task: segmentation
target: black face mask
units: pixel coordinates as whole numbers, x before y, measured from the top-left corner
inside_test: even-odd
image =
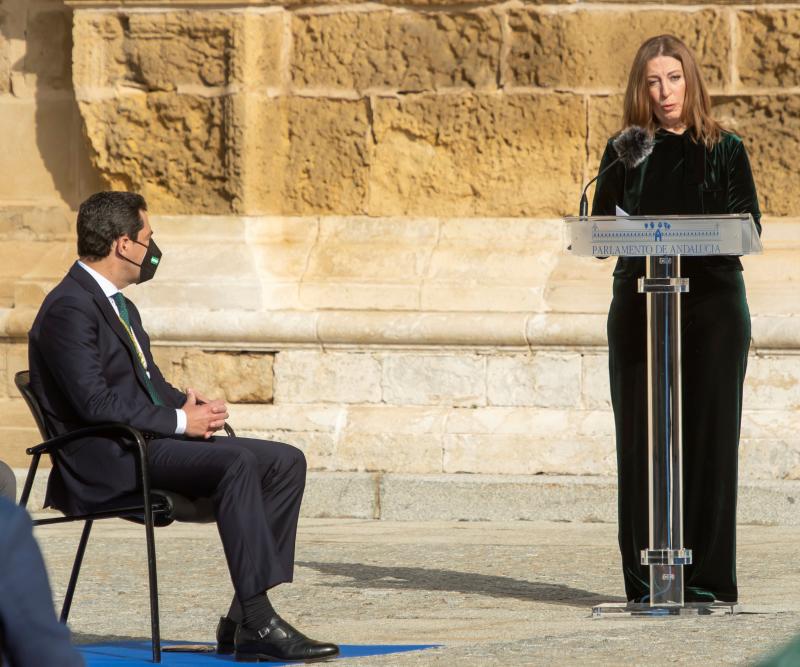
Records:
[[[141,264],[136,263],[126,257],[120,255],[124,259],[137,266],[140,266],[140,275],[137,284],[140,284],[153,278],[155,274],[161,259],[162,253],[153,239],[151,238],[148,246],[136,240],[132,241],[146,248],[146,252]]]

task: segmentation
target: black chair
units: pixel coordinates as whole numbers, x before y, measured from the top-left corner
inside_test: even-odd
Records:
[[[213,506],[209,498],[190,499],[173,492],[150,488],[147,466],[147,441],[139,430],[122,423],[110,423],[92,426],[58,436],[54,435],[36,397],[31,390],[29,372],[21,371],[15,374],[15,383],[30,409],[44,442],[26,450],[32,459],[19,504],[26,508],[40,459],[43,454],[52,455],[60,449],[79,438],[95,435],[103,435],[114,440],[116,444],[136,458],[141,490],[119,506],[98,508],[95,512],[79,515],[68,515],[33,520],[35,526],[78,521],[84,521],[83,528],[61,612],[60,622],[67,622],[82,562],[92,526],[95,519],[120,518],[142,524],[145,528],[149,582],[153,663],[161,663],[161,653],[156,561],[153,528],[169,525],[174,521],[209,523],[214,521]],[[225,430],[228,436],[236,435],[231,427],[225,423]]]

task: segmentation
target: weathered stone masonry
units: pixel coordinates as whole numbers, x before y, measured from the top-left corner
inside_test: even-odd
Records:
[[[610,264],[566,257],[559,217],[575,211],[581,182],[594,173],[605,141],[616,130],[627,68],[641,38],[668,30],[682,36],[698,53],[722,121],[746,138],[765,217],[766,256],[745,259],[754,334],[746,392],[741,461],[744,477],[800,479],[800,363],[799,290],[800,9],[784,4],[513,2],[303,3],[168,1],[36,0],[20,19],[18,2],[2,1],[0,24],[48,25],[43,35],[4,30],[0,48],[0,119],[27,98],[31,147],[42,157],[27,170],[39,177],[11,192],[0,184],[0,279],[2,457],[19,463],[21,445],[36,438],[10,377],[25,364],[24,334],[43,295],[74,258],[70,208],[100,185],[139,189],[148,199],[165,260],[157,281],[133,290],[158,347],[158,360],[176,383],[203,386],[234,403],[233,420],[240,431],[284,439],[304,447],[312,468],[328,471],[603,475],[614,474],[613,426],[608,399],[604,322],[610,294]],[[19,180],[19,157],[0,156],[1,174]],[[68,137],[69,149],[41,134]]]

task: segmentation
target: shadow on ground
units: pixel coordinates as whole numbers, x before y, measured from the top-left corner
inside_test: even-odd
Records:
[[[372,589],[443,591],[467,594],[475,594],[498,598],[506,598],[581,607],[594,605],[603,602],[625,602],[624,598],[610,596],[567,586],[563,584],[530,581],[501,576],[414,567],[386,567],[353,563],[297,562],[298,566],[307,567],[323,574],[350,578],[348,582],[327,582],[323,585],[337,588],[348,587]]]

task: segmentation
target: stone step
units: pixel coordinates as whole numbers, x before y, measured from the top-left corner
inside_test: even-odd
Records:
[[[460,474],[421,475],[343,472],[309,472],[302,513],[306,518],[342,518],[414,521],[484,521],[535,520],[588,523],[614,523],[616,519],[616,483],[614,478],[597,476],[498,475]],[[800,480],[741,480],[739,487],[738,524],[798,526],[800,522],[797,506],[800,501]],[[28,508],[39,509],[43,501],[46,476],[43,472],[36,480]],[[25,469],[17,468],[18,494],[22,488],[26,474]]]

